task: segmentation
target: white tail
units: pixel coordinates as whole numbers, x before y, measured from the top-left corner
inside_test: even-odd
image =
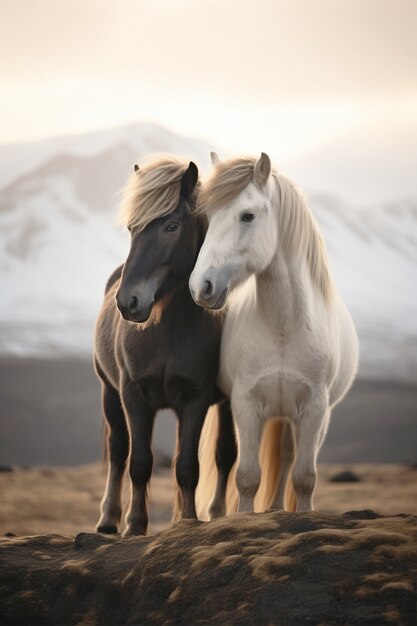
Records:
[[[217,476],[217,470],[215,460],[215,452],[218,429],[218,412],[217,405],[210,408],[206,416],[204,425],[200,440],[199,456],[200,464],[200,477],[196,493],[196,505],[198,519],[206,520],[210,518],[209,509],[216,490]],[[270,507],[274,499],[277,488],[280,469],[280,458],[281,438],[284,424],[282,420],[270,419],[265,425],[260,447],[259,458],[261,469],[261,482],[255,500],[255,511],[264,511]],[[238,493],[235,478],[237,464],[236,462],[230,473],[228,484],[226,500],[226,514],[236,513],[238,506]],[[297,502],[291,479],[287,484],[285,499],[285,508],[289,511],[296,511]]]

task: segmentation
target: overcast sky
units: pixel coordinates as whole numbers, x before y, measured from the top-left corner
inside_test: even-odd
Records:
[[[0,143],[30,140],[56,135],[99,129],[139,121],[155,121],[182,133],[198,136],[230,150],[270,150],[273,154],[286,156],[296,154],[358,126],[376,122],[417,121],[417,0],[166,0],[3,0],[0,5],[0,56],[1,60]]]

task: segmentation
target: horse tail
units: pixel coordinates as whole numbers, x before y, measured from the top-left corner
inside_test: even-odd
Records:
[[[103,404],[101,412],[102,416],[101,437],[101,459],[103,468],[107,466],[108,458],[108,442],[110,431],[107,421],[105,418]],[[94,357],[93,366],[96,374],[100,381],[102,386],[108,383],[107,379],[101,367],[100,366],[96,357]]]
[[[199,451],[199,480],[196,492],[196,508],[198,519],[209,520],[209,508],[215,492],[217,477],[217,469],[215,459],[216,442],[219,428],[219,415],[218,404],[209,407],[200,438]]]
[[[255,511],[264,511],[272,506],[277,489],[281,463],[280,454],[284,424],[281,419],[269,419],[265,425],[259,452],[259,458],[261,469],[261,482],[255,500]],[[208,520],[210,504],[215,492],[217,477],[217,470],[215,462],[215,450],[218,431],[218,412],[217,405],[209,408],[201,436],[199,453],[200,461],[200,478],[196,493],[196,506],[199,519]],[[226,515],[232,514],[238,510],[238,492],[235,479],[237,466],[236,462],[230,473],[227,490],[226,503]],[[291,480],[289,480],[286,487],[285,500],[285,507],[287,511],[296,511],[296,496]]]
[[[105,468],[107,467],[109,459],[108,448],[109,444],[108,442],[110,433],[108,425],[106,420],[103,414],[102,421],[102,437],[101,435],[102,441],[102,467]]]
[[[296,512],[297,510],[297,497],[291,480],[290,479],[288,486],[287,484],[286,497],[286,510],[292,512]]]
[[[259,458],[261,469],[261,483],[255,499],[255,511],[263,511],[271,507],[277,490],[278,483],[281,465],[281,451],[283,432],[286,425],[281,419],[270,419],[266,423],[260,445]],[[295,492],[291,480],[288,480],[285,493],[285,510],[295,512],[297,503]]]

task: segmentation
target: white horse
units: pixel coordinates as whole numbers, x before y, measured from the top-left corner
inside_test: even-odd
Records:
[[[221,308],[228,300],[228,310],[222,338],[219,386],[231,398],[233,415],[237,428],[239,454],[236,481],[239,497],[238,511],[254,511],[254,496],[260,484],[261,472],[258,455],[263,430],[268,419],[278,417],[285,422],[275,446],[269,445],[269,455],[280,455],[280,470],[275,482],[275,493],[268,505],[284,509],[284,494],[291,470],[298,511],[312,511],[317,472],[316,467],[317,455],[325,437],[332,408],[342,399],[351,385],[357,369],[358,353],[357,335],[350,315],[336,289],[329,271],[324,243],[317,224],[302,194],[290,180],[273,170],[268,156],[262,152],[260,159],[242,157],[224,161],[212,152],[213,172],[201,189],[198,206],[208,215],[209,227],[189,283],[196,304],[211,309]],[[213,517],[221,503],[216,495],[210,509]],[[203,457],[208,438],[207,431],[201,443]],[[200,489],[200,510],[202,497],[203,485]]]

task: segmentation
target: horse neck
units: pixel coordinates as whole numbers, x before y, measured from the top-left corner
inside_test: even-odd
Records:
[[[271,325],[277,328],[282,332],[287,328],[298,323],[303,319],[309,316],[311,307],[311,284],[309,284],[307,267],[302,258],[289,255],[279,246],[269,266],[261,273],[256,276],[256,297],[257,307],[261,315]]]
[[[256,277],[257,302],[260,310],[274,325],[287,326],[296,322],[310,315],[315,287],[310,264],[312,246],[319,245],[319,235],[313,218],[307,206],[290,181],[282,177],[277,177],[275,181],[276,185],[271,197],[272,203],[276,210],[278,235],[277,246],[273,259],[267,268]]]

